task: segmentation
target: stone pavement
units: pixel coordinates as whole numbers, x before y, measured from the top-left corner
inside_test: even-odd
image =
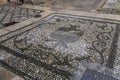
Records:
[[[0,7],[0,28],[3,28],[8,26],[13,25],[20,22],[31,18],[35,17],[39,16],[37,17],[41,17],[40,14],[41,13],[44,11],[40,10],[32,9],[24,8],[16,7],[5,5],[4,5]]]

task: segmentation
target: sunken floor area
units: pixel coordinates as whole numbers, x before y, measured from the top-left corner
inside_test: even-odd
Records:
[[[44,12],[41,10],[32,9],[24,8],[17,7],[6,5],[1,5],[0,8],[0,28],[4,28],[8,26],[13,25],[22,21],[35,17],[38,17],[36,16],[40,17],[40,13]]]
[[[25,5],[25,4],[17,6],[9,5],[1,5],[0,8],[0,68],[0,80],[17,80],[16,76],[24,79],[25,80],[120,80],[120,16],[111,14],[104,14],[95,9],[99,2],[94,0],[89,3],[88,0],[85,0],[82,5],[80,0],[81,7],[81,11],[82,9],[88,12],[77,11],[80,5],[70,0],[62,1],[55,3],[55,4],[63,2],[63,5],[69,7],[69,8],[53,10],[53,7],[56,8],[54,4],[49,8],[44,6],[43,7],[31,5]],[[105,4],[98,8],[103,9],[107,5],[110,0],[104,0]],[[90,3],[85,8],[84,5]],[[74,5],[69,4],[71,1]],[[91,5],[90,9],[87,7]],[[76,8],[72,8],[75,6],[77,6]],[[95,12],[89,12],[95,10]],[[9,79],[5,78],[9,76]],[[72,7],[71,10],[70,6]],[[108,7],[111,9],[113,8]],[[16,77],[13,79],[11,78]],[[10,75],[7,74],[12,74]]]

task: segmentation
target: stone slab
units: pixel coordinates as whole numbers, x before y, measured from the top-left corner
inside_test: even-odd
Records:
[[[81,80],[119,80],[114,78],[112,76],[106,75],[102,73],[99,73],[99,72],[87,69],[84,74]]]
[[[24,79],[18,76],[16,76],[12,79],[10,80],[24,80]]]
[[[13,73],[9,71],[4,68],[0,67],[0,80],[11,80],[14,76],[15,78],[15,74],[13,74]]]

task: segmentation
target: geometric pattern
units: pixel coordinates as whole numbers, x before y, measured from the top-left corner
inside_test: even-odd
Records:
[[[10,25],[12,25],[16,23],[18,23],[25,20],[32,18],[37,16],[40,17],[40,13],[44,11],[40,10],[33,9],[23,8],[17,7],[7,6],[0,6],[0,28],[2,28],[6,27]]]

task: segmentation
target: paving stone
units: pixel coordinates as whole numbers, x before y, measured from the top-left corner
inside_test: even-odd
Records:
[[[10,80],[25,80],[23,79],[18,76],[16,76],[12,79]]]
[[[0,67],[0,80],[10,80],[14,77],[16,77],[14,76],[16,75],[2,67]]]
[[[99,72],[87,69],[84,74],[81,80],[119,80],[114,78],[112,76],[106,75],[102,73],[99,73]]]

